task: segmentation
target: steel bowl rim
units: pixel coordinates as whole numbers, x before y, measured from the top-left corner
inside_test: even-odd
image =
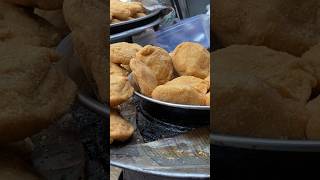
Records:
[[[143,95],[136,91],[134,91],[134,94],[138,96],[143,99],[147,100],[154,103],[162,105],[171,107],[184,109],[197,110],[206,110],[210,111],[210,106],[191,105],[179,104],[166,102],[154,99]]]
[[[166,172],[151,170],[140,168],[138,168],[132,165],[130,166],[121,164],[121,163],[114,162],[113,160],[110,160],[110,165],[118,167],[123,169],[127,169],[131,171],[139,172],[143,173],[148,174],[159,176],[167,177],[182,178],[192,178],[205,179],[210,178],[210,176],[209,174],[193,173],[188,173],[170,172]]]

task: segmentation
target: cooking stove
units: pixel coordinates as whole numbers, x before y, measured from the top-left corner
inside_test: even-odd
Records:
[[[135,97],[132,103],[136,105],[136,110],[135,114],[136,116],[135,120],[138,133],[137,133],[137,139],[142,139],[143,143],[146,143],[156,141],[165,138],[175,137],[176,136],[190,131],[194,129],[199,127],[199,125],[192,126],[192,124],[185,124],[185,126],[182,125],[181,121],[175,121],[174,119],[171,121],[172,118],[164,121],[164,119],[160,119],[151,115],[156,112],[149,113],[151,109],[149,108],[145,108],[144,104],[141,104],[141,101]],[[136,171],[125,169],[124,168],[121,175],[118,180],[151,180],[149,179],[156,180],[180,180],[191,179],[187,177],[170,177],[170,175],[162,172],[159,175],[147,173],[146,171],[142,170]],[[155,111],[159,111],[156,113],[162,113],[160,109],[152,109]],[[194,179],[210,179],[208,178],[191,178]],[[167,171],[170,172],[170,170]]]

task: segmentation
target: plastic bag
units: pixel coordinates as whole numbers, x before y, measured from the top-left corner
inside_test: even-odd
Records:
[[[165,49],[169,52],[173,51],[177,45],[183,42],[196,42],[201,44],[205,47],[209,49],[210,47],[210,16],[205,14],[201,14],[203,15],[198,15],[178,22],[178,23],[168,27],[155,32],[152,29],[138,36],[133,37],[133,41],[139,44],[144,46],[149,44],[161,47]]]

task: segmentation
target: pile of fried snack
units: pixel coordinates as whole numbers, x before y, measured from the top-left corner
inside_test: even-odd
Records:
[[[214,77],[214,96],[213,131],[217,133],[235,135],[268,138],[297,139],[320,139],[320,32],[320,1],[309,0],[303,1],[273,0],[264,0],[260,1],[252,0],[214,0],[213,5],[213,26],[215,35],[224,48],[214,51],[213,55],[214,63],[213,73]]]
[[[66,24],[64,20],[68,15],[63,15],[62,7],[66,5],[66,10],[71,11],[75,7],[68,7],[68,3],[74,2],[80,4],[82,3],[78,0],[33,0],[0,0],[0,109],[0,179],[17,179],[30,180],[41,179],[38,175],[32,171],[28,163],[30,152],[31,143],[27,146],[24,139],[29,137],[39,132],[64,115],[69,109],[75,98],[77,87],[73,81],[63,72],[59,65],[61,58],[54,49],[62,39],[64,34],[70,31],[67,25],[72,24],[71,16]],[[81,20],[78,19],[76,23],[80,24]],[[105,40],[105,35],[100,37]],[[95,4],[91,0],[90,4]],[[106,49],[104,45],[102,49]]]
[[[110,0],[110,19],[111,23],[117,23],[122,21],[126,21],[137,18],[145,16],[145,10],[141,2],[123,2],[119,0]]]
[[[169,53],[165,50],[159,47],[149,45],[142,47],[140,45],[123,42],[111,44],[110,49],[110,106],[115,109],[122,103],[126,102],[132,95],[134,91],[132,84],[136,86],[136,90],[146,96],[162,101],[179,104],[198,105],[210,106],[210,55],[206,48],[199,44],[190,42],[185,42],[177,46],[173,52]],[[132,126],[127,122],[113,109],[110,119],[111,123],[110,130],[111,143],[114,140],[124,141],[129,138],[133,132]],[[131,84],[129,81],[130,75],[132,78]]]

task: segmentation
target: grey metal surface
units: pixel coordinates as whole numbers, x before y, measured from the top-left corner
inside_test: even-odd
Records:
[[[282,151],[301,152],[320,152],[320,141],[304,140],[289,140],[271,139],[263,138],[241,137],[237,136],[219,135],[215,135],[211,134],[210,137],[210,143],[214,145],[221,146],[237,148],[251,149],[256,150]]]
[[[120,147],[112,147],[110,151],[110,161],[111,165],[135,172],[141,173],[141,176],[153,175],[159,177],[183,178],[206,179],[210,179],[210,148],[208,142],[208,129],[197,129],[199,130],[192,131],[186,134],[180,135],[176,137],[163,139],[149,143],[129,145]]]

